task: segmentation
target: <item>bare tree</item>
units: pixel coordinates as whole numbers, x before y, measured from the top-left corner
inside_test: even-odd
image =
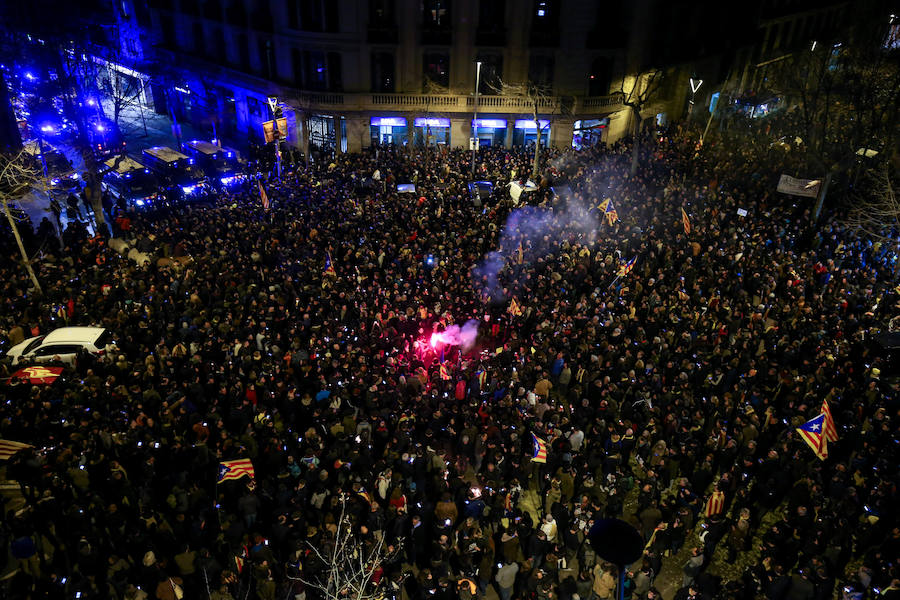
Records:
[[[29,257],[17,227],[17,219],[9,203],[22,197],[30,190],[35,187],[41,187],[43,180],[40,173],[27,153],[23,150],[14,155],[0,154],[0,201],[22,256],[24,266],[38,293],[42,295],[42,288],[32,266],[32,261]]]
[[[489,84],[490,88],[498,94],[504,97],[517,100],[521,105],[529,109],[535,124],[537,134],[531,179],[538,180],[540,169],[541,141],[544,130],[550,126],[550,122],[560,108],[559,104],[552,95],[550,86],[528,80],[523,83],[510,84],[501,80],[497,85]],[[540,116],[546,116],[545,124],[542,128]]]
[[[429,145],[429,140],[431,133],[430,119],[446,117],[445,113],[438,112],[433,110],[435,102],[439,97],[449,95],[449,88],[436,82],[430,77],[425,76],[423,90],[426,100],[424,108],[424,112],[426,119],[426,123],[423,141],[423,145],[426,149],[425,158],[427,164],[431,156]]]
[[[870,172],[864,181],[863,190],[855,199],[854,206],[845,220],[845,224],[849,227],[856,230],[865,236],[884,243],[898,245],[894,235],[900,230],[900,206],[893,187],[889,166],[885,164],[879,170]]]
[[[335,524],[335,530],[321,547],[310,545],[315,566],[312,570],[316,574],[299,578],[304,585],[317,591],[324,600],[376,600],[384,596],[373,579],[385,562],[399,555],[400,548],[385,547],[383,537],[364,538],[359,530],[359,525],[353,521],[347,510],[348,499],[345,495],[341,500],[341,510],[340,517]]]
[[[632,176],[636,173],[639,160],[641,127],[643,122],[642,111],[654,98],[659,89],[664,76],[662,69],[651,68],[640,72],[633,77],[623,77],[618,91],[623,97],[623,104],[631,109],[633,129],[633,143],[631,167],[630,172]]]

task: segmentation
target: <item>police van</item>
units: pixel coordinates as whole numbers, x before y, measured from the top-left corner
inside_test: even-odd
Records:
[[[219,186],[226,187],[239,182],[243,177],[240,171],[240,166],[234,152],[203,140],[192,140],[184,143],[184,149],[188,156],[193,159],[203,170],[210,184],[217,187]]]
[[[195,164],[195,160],[180,152],[164,146],[156,146],[142,150],[142,158],[146,164],[159,178],[164,186],[168,188],[179,187],[186,197],[196,193],[206,181],[205,175],[200,167]]]
[[[105,171],[103,178],[104,187],[114,198],[123,200],[126,204],[141,207],[151,204],[156,200],[159,186],[159,182],[151,170],[131,157],[122,157],[121,159],[113,158],[104,161]]]

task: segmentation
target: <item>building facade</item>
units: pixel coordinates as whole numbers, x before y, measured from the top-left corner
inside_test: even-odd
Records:
[[[288,122],[288,142],[304,148],[307,143],[352,152],[376,143],[439,144],[467,148],[476,136],[481,145],[522,145],[541,140],[558,147],[616,141],[631,129],[631,116],[623,101],[636,72],[647,60],[645,49],[655,27],[646,21],[660,0],[638,0],[632,3],[568,0],[169,0],[137,0],[127,19],[138,20],[166,73],[153,78],[154,101],[180,118],[215,129],[217,135],[238,145],[262,139],[262,123],[273,119],[267,98],[276,97]],[[680,117],[688,88],[686,75],[674,70],[671,79],[680,83],[664,87],[642,111],[645,119],[664,113]],[[501,93],[502,85],[527,82],[538,84],[545,92],[537,101],[529,95]]]

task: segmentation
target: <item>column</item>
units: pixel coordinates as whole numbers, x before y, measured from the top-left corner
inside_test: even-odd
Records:
[[[346,115],[347,142],[348,153],[358,153],[363,149],[369,147],[371,143],[368,125],[368,117],[364,115]]]
[[[471,120],[472,116],[468,113],[465,118],[451,118],[450,145],[454,148],[458,148],[469,149],[469,140],[472,134]]]
[[[506,119],[507,126],[506,127],[504,147],[508,149],[512,148],[513,142],[513,138],[515,123],[515,119]]]
[[[571,148],[574,130],[574,119],[557,119],[552,121],[550,125],[550,145],[555,148],[562,149]]]

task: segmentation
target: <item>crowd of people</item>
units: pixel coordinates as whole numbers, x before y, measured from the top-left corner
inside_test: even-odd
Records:
[[[116,235],[153,259],[140,265],[74,223],[62,249],[27,235],[43,294],[38,295],[11,246],[1,262],[3,333],[10,345],[68,324],[105,326],[117,341],[101,356],[82,355],[51,385],[30,385],[10,377],[18,368],[4,363],[0,438],[31,444],[6,463],[6,477],[19,483],[23,505],[8,510],[1,529],[20,570],[5,583],[9,598],[324,599],[468,600],[494,593],[503,600],[607,600],[615,594],[619,574],[587,536],[599,518],[621,518],[636,526],[647,547],[625,574],[625,597],[634,600],[748,599],[825,600],[836,595],[895,598],[900,588],[900,530],[897,526],[898,391],[887,364],[867,342],[898,310],[896,247],[859,237],[833,217],[813,223],[810,202],[774,192],[779,170],[791,158],[762,135],[698,145],[695,130],[648,131],[638,172],[631,176],[629,143],[564,152],[545,150],[539,188],[511,202],[505,184],[529,175],[532,154],[514,149],[480,149],[477,179],[496,183],[491,195],[476,201],[468,187],[470,152],[381,147],[296,169],[264,185],[271,207],[263,208],[255,181],[204,203],[131,212],[116,223]],[[828,400],[840,437],[820,461],[794,429],[817,414]],[[707,569],[715,553],[758,556],[737,578],[718,577]],[[254,475],[219,481],[221,463],[249,458]],[[689,555],[673,582],[659,577],[668,559]],[[475,339],[449,339],[441,335],[467,323],[478,325]],[[707,500],[722,491],[721,510],[707,516]],[[415,183],[415,193],[398,193],[397,183]]]

